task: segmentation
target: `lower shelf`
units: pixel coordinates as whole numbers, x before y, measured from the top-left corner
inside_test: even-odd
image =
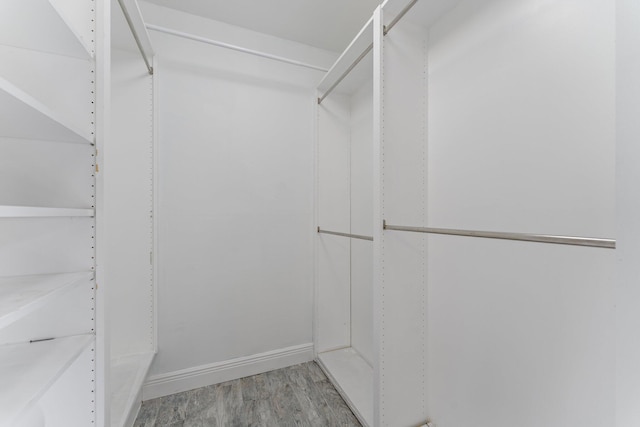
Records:
[[[38,342],[7,345],[0,346],[0,410],[0,426],[12,426],[19,417],[37,403],[40,398],[94,340],[94,335],[80,335]]]
[[[360,355],[357,351],[350,347],[319,354],[317,361],[330,380],[342,396],[361,423],[366,426],[373,426],[373,369]]]
[[[141,400],[141,389],[152,361],[154,357],[154,353],[139,354],[124,356],[112,360],[111,371],[111,423],[112,427],[121,427],[132,424],[132,418],[136,416]]]

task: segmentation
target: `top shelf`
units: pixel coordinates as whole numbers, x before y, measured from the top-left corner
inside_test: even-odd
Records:
[[[356,66],[370,51],[373,44],[373,18],[371,18],[337,60],[319,84],[317,89],[321,97],[335,89],[346,76],[352,73]],[[360,80],[372,75],[372,67],[364,67],[359,70],[367,75],[366,76],[359,76],[362,78],[353,80]]]
[[[83,8],[90,7],[89,2],[81,2],[65,0],[1,0],[0,5],[0,44],[90,60],[93,56],[90,22]]]
[[[458,5],[461,0],[418,0],[406,13],[399,21],[408,21],[416,25],[426,28],[430,27]],[[398,16],[404,12],[407,7],[411,5],[412,0],[386,0],[382,5],[384,25],[389,26]]]

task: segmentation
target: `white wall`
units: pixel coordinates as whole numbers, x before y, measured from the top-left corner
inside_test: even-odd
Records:
[[[466,0],[431,31],[429,40],[428,187],[428,224],[435,227],[615,238],[615,5],[608,0],[518,1],[493,0],[480,3]],[[615,323],[614,250],[443,236],[428,237],[428,390],[429,414],[438,426],[599,426],[615,424]]]
[[[323,73],[152,32],[152,40],[158,56],[159,156],[159,352],[151,371],[151,381],[159,383],[181,369],[194,372],[235,359],[310,344],[312,340],[313,116],[314,88]],[[142,3],[143,15],[148,22],[325,66],[331,65],[335,54],[148,4]],[[169,385],[164,392],[198,386],[216,378],[209,377]]]
[[[372,133],[373,107],[372,94],[373,82],[368,78],[351,98],[351,142],[350,169],[351,201],[350,205],[351,213],[350,233],[373,236],[373,154]],[[373,263],[373,247],[372,242],[363,240],[351,239],[351,344],[369,364],[373,365]]]
[[[640,425],[640,371],[639,367],[640,353],[640,311],[637,306],[640,299],[640,287],[638,281],[640,274],[640,229],[639,225],[640,207],[637,188],[640,181],[640,120],[640,35],[640,4],[633,0],[616,1],[617,13],[616,53],[617,113],[617,172],[616,176],[617,192],[617,280],[616,299],[617,329],[616,344],[617,352],[616,427],[631,427]]]

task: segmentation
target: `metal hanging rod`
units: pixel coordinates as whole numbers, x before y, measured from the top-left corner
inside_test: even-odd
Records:
[[[384,26],[383,33],[386,36],[391,29],[397,24],[412,7],[416,4],[418,0],[413,0],[408,4],[402,10],[388,25]]]
[[[245,53],[289,64],[325,72],[328,72],[327,68],[322,67],[283,57],[246,48],[226,43],[179,31],[151,24],[146,24],[147,29],[172,35],[183,38],[208,44]]]
[[[344,79],[366,56],[373,48],[373,43],[371,43],[355,60],[347,69],[322,96],[318,98],[318,104],[321,104],[322,102]]]
[[[124,0],[118,0],[118,2],[131,32],[138,48],[144,61],[150,75],[153,75],[154,70],[151,64],[150,58],[148,58],[145,50],[143,46],[135,25],[129,12]]]
[[[615,239],[592,238],[533,234],[502,232],[478,231],[423,227],[399,226],[385,224],[387,223],[383,220],[383,230],[406,231],[433,234],[463,236],[496,239],[545,243],[603,248],[615,249],[616,243]]]
[[[327,234],[345,237],[350,238],[358,239],[362,240],[373,241],[373,237],[369,236],[353,234],[349,233],[334,232],[334,231],[323,230],[319,227],[317,227],[317,232],[321,234]]]

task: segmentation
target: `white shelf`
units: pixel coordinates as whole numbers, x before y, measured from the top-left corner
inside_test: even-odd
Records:
[[[354,39],[337,60],[324,77],[319,84],[317,88],[320,94],[324,94],[334,86],[353,64],[373,43],[373,18],[371,18],[360,31]],[[358,84],[353,84],[352,81],[360,82],[367,78],[371,78],[373,71],[372,64],[372,60],[366,61],[370,66],[358,66],[349,72],[348,78],[338,84],[337,91],[351,93]],[[372,56],[370,52],[368,56]]]
[[[419,1],[407,12],[405,16],[401,18],[401,21],[405,20],[411,22],[416,25],[426,28],[430,27],[459,4],[462,0],[431,0],[429,1]],[[405,8],[412,0],[386,0],[382,7],[385,25],[389,25]]]
[[[93,56],[90,41],[83,37],[67,12],[59,7],[64,3],[47,0],[1,0],[0,5],[0,43],[6,45],[41,51],[68,56],[88,59]]]
[[[120,357],[112,361],[111,368],[111,387],[112,391],[111,400],[111,423],[112,427],[122,427],[127,425],[137,414],[138,407],[141,402],[141,389],[155,354],[153,353],[145,353],[143,354],[131,355]]]
[[[373,405],[374,401],[373,390],[373,369],[360,355],[357,351],[350,347],[318,354],[318,360],[319,364],[325,373],[362,424],[369,426],[373,426]]]
[[[8,81],[0,77],[0,136],[30,139],[93,143],[93,137],[91,133],[82,129],[46,106]]]
[[[45,305],[50,300],[59,296],[75,287],[88,283],[94,277],[92,272],[74,273],[8,277],[0,278],[0,329]]]
[[[14,206],[0,205],[0,218],[17,218],[40,217],[93,217],[95,214],[93,209],[61,208],[41,207],[19,206]]]
[[[81,335],[33,343],[26,343],[0,346],[0,410],[0,426],[12,426],[17,419],[34,404],[46,391],[69,367],[88,346],[94,339],[93,335]]]

